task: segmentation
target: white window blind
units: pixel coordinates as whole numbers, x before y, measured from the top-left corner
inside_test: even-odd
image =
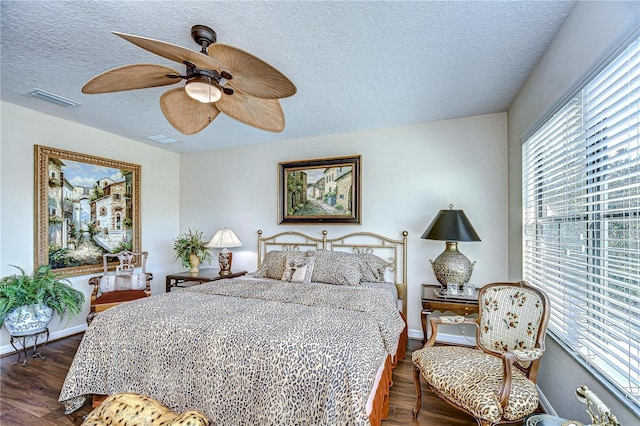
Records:
[[[640,406],[640,79],[640,39],[636,39],[626,50],[590,81],[552,117],[523,143],[523,267],[525,280],[544,289],[552,302],[549,330],[573,350],[584,362],[596,369],[632,402]]]

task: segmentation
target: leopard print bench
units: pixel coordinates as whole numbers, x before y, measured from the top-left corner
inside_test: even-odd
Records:
[[[200,411],[189,410],[181,414],[174,413],[154,399],[133,393],[118,393],[110,396],[89,414],[82,424],[82,426],[154,426],[211,426],[211,421]]]

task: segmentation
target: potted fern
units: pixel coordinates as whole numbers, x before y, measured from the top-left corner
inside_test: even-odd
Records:
[[[211,263],[212,255],[206,244],[208,243],[203,238],[203,232],[196,229],[192,231],[190,227],[187,232],[180,235],[174,240],[174,249],[176,253],[175,260],[180,260],[183,266],[189,268],[191,273],[197,273],[199,264],[203,262]]]
[[[11,335],[16,336],[29,335],[45,331],[55,311],[62,318],[68,314],[75,315],[79,314],[84,304],[84,294],[72,287],[70,282],[54,272],[49,265],[42,265],[36,269],[32,275],[28,275],[22,268],[15,266],[21,273],[0,279],[0,325],[4,324]]]

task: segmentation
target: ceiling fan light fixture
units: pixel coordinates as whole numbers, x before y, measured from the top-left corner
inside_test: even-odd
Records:
[[[188,80],[185,86],[186,93],[193,99],[202,103],[211,103],[216,102],[222,97],[222,91],[215,85],[210,77],[200,75]]]
[[[192,135],[202,130],[214,120],[221,112],[243,123],[265,131],[279,132],[284,129],[284,114],[278,99],[294,95],[297,91],[295,85],[283,74],[262,60],[244,51],[231,46],[216,43],[216,32],[204,25],[192,26],[192,37],[201,48],[200,52],[150,38],[115,32],[117,36],[145,50],[186,67],[185,75],[165,66],[149,64],[134,64],[113,68],[94,77],[83,86],[82,93],[90,94],[109,93],[170,85],[186,80],[186,84],[164,92],[160,98],[160,106],[165,117],[176,130],[185,135]]]

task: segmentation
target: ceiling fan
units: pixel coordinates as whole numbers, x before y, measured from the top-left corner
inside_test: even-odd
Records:
[[[294,95],[297,90],[294,84],[283,74],[270,65],[249,53],[228,45],[217,44],[215,31],[203,25],[194,25],[191,30],[192,39],[202,48],[200,52],[157,40],[116,32],[114,34],[150,52],[185,65],[186,70],[184,75],[168,67],[150,64],[127,65],[109,70],[88,81],[82,88],[82,92],[88,94],[106,93],[170,85],[186,80],[184,87],[171,89],[160,96],[160,105],[163,113],[171,125],[183,134],[190,135],[200,132],[222,112],[235,119],[256,128],[274,132],[281,132],[285,127],[284,115],[278,99]]]

